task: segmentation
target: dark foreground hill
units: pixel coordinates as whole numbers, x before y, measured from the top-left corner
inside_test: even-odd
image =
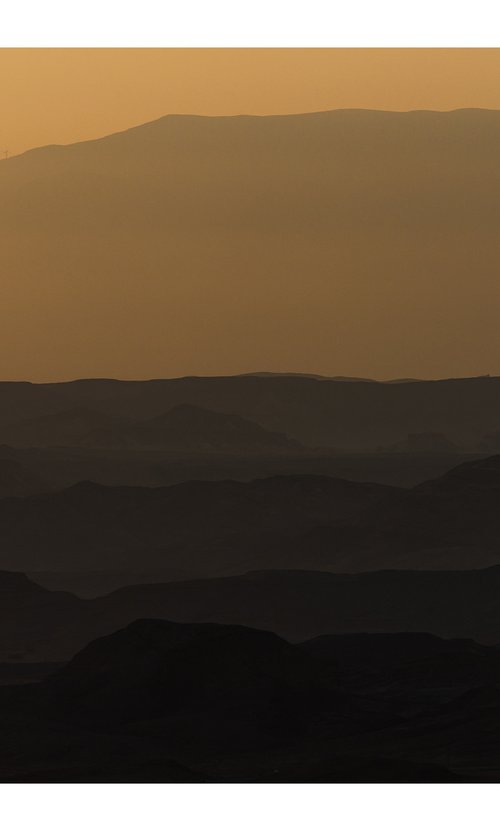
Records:
[[[197,706],[218,714],[230,723],[236,717],[244,721],[248,708],[261,712],[264,720],[270,721],[269,709],[273,709],[274,727],[280,723],[279,702],[283,701],[293,708],[295,721],[321,700],[320,675],[309,657],[272,633],[235,626],[223,626],[216,624],[181,624],[146,619],[136,621],[123,630],[95,641],[85,648],[65,667],[50,677],[49,686],[61,699],[66,698],[74,717],[79,721],[97,720],[106,724],[141,721],[147,715],[148,719],[169,718]],[[332,695],[331,707],[343,702],[341,696],[335,703]]]
[[[0,501],[0,567],[36,573],[105,573],[103,588],[122,583],[130,583],[125,574],[142,575],[141,581],[183,579],[238,574],[254,569],[299,569],[357,573],[385,569],[479,569],[500,563],[500,516],[497,508],[500,492],[500,456],[467,462],[436,479],[408,489],[315,476],[285,476],[247,482],[187,482],[164,488],[112,488],[84,482],[60,492]]]
[[[210,621],[256,627],[273,631],[294,642],[323,633],[374,632],[430,632],[446,638],[473,638],[484,643],[500,643],[500,567],[472,572],[401,572],[393,571],[347,575],[295,571],[281,572],[266,571],[226,578],[124,588],[102,598],[87,602],[97,621],[116,620],[147,615],[183,621]]]
[[[500,775],[499,735],[500,655],[497,648],[482,647],[471,641],[445,641],[423,633],[390,635],[328,636],[295,646],[271,633],[242,627],[210,624],[176,624],[162,620],[143,619],[86,646],[74,659],[38,683],[0,687],[0,781],[21,782],[425,782],[496,781]]]

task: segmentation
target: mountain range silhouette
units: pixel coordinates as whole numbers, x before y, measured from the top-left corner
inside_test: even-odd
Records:
[[[166,782],[459,782],[494,775],[494,750],[486,738],[499,729],[498,715],[500,666],[498,650],[463,641],[445,641],[422,633],[369,636],[327,636],[293,646],[269,632],[212,624],[175,624],[164,620],[140,619],[107,637],[91,642],[65,666],[48,671],[40,682],[0,687],[1,736],[0,775],[6,781],[67,782]],[[13,724],[18,725],[15,744],[6,742]]]
[[[500,778],[500,376],[493,375],[498,339],[500,193],[497,180],[500,112],[472,109],[449,112],[384,112],[352,110],[269,117],[170,116],[95,141],[36,149],[0,163],[0,272],[2,279],[0,381],[0,780],[4,782],[189,783],[498,782]]]
[[[142,573],[146,579],[174,580],[236,574],[255,569],[301,569],[351,573],[384,569],[477,569],[499,564],[500,527],[497,508],[500,485],[500,457],[496,456],[461,464],[443,476],[408,489],[315,476],[284,476],[246,482],[225,481],[187,482],[164,488],[107,487],[86,481],[59,492],[0,500],[0,568],[33,572],[77,573],[81,572]]]

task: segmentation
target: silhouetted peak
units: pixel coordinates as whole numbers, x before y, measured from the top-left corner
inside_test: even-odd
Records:
[[[142,618],[135,620],[122,629],[93,641],[79,653],[59,675],[61,679],[76,670],[84,668],[86,676],[92,668],[101,672],[105,667],[111,673],[119,667],[125,658],[128,664],[136,661],[140,664],[153,660],[162,663],[170,651],[174,651],[193,643],[231,643],[243,645],[247,643],[266,644],[288,646],[285,641],[273,633],[237,625],[227,625],[212,623],[178,623],[167,620]]]
[[[50,688],[65,692],[70,706],[115,720],[137,719],[149,712],[148,716],[169,714],[192,705],[196,708],[233,708],[250,701],[268,701],[275,691],[300,684],[300,673],[309,673],[311,659],[273,633],[235,625],[203,624],[176,624],[169,621],[153,619],[139,619],[111,635],[99,638],[80,651],[68,664],[47,681]]]

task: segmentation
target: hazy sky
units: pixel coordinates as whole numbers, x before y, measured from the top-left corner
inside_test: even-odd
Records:
[[[500,222],[500,49],[490,50],[304,50],[154,50],[0,50],[0,147],[14,155],[34,146],[86,141],[175,113],[207,115],[280,114],[333,110],[338,112],[288,119],[167,118],[140,130],[66,151],[50,150],[0,162],[0,330],[2,334],[0,378],[42,380],[95,376],[131,378],[286,370],[384,378],[410,376],[439,377],[500,372],[500,338],[497,312],[500,302],[498,227]],[[461,110],[453,113],[381,113],[374,110]]]
[[[500,108],[500,49],[53,49],[0,49],[0,149],[15,154],[32,147],[54,143],[68,143],[101,136],[172,113],[192,113],[209,115],[290,113],[341,108],[367,108],[396,110],[427,109],[447,110],[465,107]]]

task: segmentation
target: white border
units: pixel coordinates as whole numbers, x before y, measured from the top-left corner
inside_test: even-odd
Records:
[[[498,786],[346,785],[245,785],[123,785],[89,786],[19,785],[0,787],[3,826],[11,832],[36,829],[42,832],[139,832],[249,832],[379,832],[469,832],[475,829],[485,832],[498,832]]]
[[[0,19],[0,46],[56,47],[111,46],[176,47],[298,47],[405,47],[500,46],[500,12],[497,0],[477,0],[473,3],[462,0],[344,0],[246,0],[175,0],[89,0],[71,3],[66,0],[7,0],[2,5]]]

